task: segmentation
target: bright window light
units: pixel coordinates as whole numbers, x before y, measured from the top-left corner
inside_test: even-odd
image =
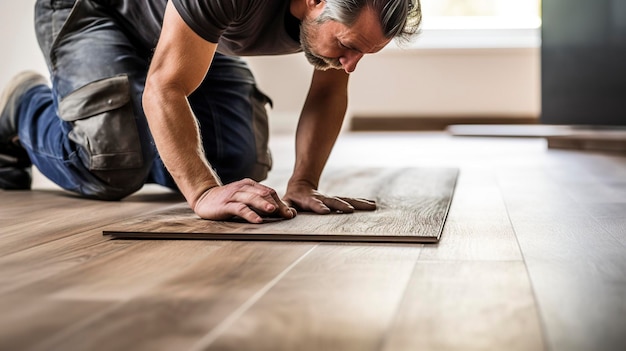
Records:
[[[541,24],[540,16],[541,0],[421,0],[423,15],[423,29],[476,29],[539,28]]]

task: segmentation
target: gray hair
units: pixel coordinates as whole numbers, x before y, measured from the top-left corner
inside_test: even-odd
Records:
[[[324,10],[317,19],[318,22],[323,22],[329,20],[333,20],[348,26],[352,26],[364,8],[368,7],[378,13],[384,36],[389,39],[394,38],[402,42],[410,40],[418,32],[422,17],[420,0],[322,0],[326,2]]]

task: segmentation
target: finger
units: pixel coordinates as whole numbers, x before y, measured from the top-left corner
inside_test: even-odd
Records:
[[[265,197],[271,197],[272,193],[275,193],[274,189],[271,188],[256,182],[249,180],[249,181],[242,183],[241,188],[242,190],[252,192],[260,196]]]
[[[318,214],[327,214],[331,212],[331,210],[322,200],[315,198],[314,198],[310,200],[309,205],[309,209],[314,212]]]
[[[231,213],[236,216],[240,217],[251,223],[261,224],[263,220],[260,216],[247,206],[242,203],[230,203],[225,206],[225,210]]]
[[[277,210],[277,206],[273,201],[269,201],[265,198],[254,192],[240,190],[234,194],[231,199],[231,202],[237,203],[241,203],[252,208],[253,209],[264,214],[268,214],[273,213]]]
[[[244,184],[241,189],[243,191],[253,193],[263,198],[270,203],[276,207],[272,212],[277,211],[279,215],[288,218],[292,218],[294,215],[289,206],[282,201],[274,189],[250,180]]]
[[[268,198],[272,197],[272,193],[275,193],[275,190],[248,178],[232,183],[233,186],[236,186],[237,191],[242,191],[247,192],[254,193],[262,197]]]
[[[278,212],[282,215],[290,218],[294,216],[286,204],[282,202],[275,190],[262,184],[256,182],[250,179],[244,179],[241,183],[237,196],[232,197],[238,200],[252,206],[254,209],[268,213]]]
[[[359,198],[352,198],[340,197],[340,199],[348,203],[353,206],[356,210],[370,211],[374,210],[378,207],[377,206],[375,201]]]
[[[249,179],[245,179],[240,182],[238,191],[233,195],[232,200],[243,203],[251,207],[251,210],[261,215],[266,215],[275,214],[283,218],[290,219],[294,217],[298,213],[293,209],[291,208],[282,201],[274,189],[268,187]]]
[[[281,217],[289,219],[293,218],[296,214],[295,209],[293,209],[280,199],[280,198],[274,190],[271,194],[274,201],[278,206],[276,210],[276,213]]]
[[[344,213],[350,213],[354,212],[355,208],[352,205],[345,201],[339,198],[335,197],[326,197],[322,200],[326,206],[335,211],[338,211]]]

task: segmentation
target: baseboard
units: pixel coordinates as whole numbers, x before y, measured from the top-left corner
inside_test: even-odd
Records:
[[[352,117],[350,124],[350,131],[444,131],[449,125],[465,124],[522,124],[522,125],[539,123],[539,118],[531,116],[516,116],[512,117],[508,116],[417,116],[413,117],[383,116],[359,116],[357,115]]]

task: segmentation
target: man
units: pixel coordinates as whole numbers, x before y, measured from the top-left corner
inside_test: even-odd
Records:
[[[340,129],[346,109],[348,77],[364,54],[378,52],[394,38],[407,38],[417,31],[421,18],[419,0],[37,0],[35,17],[37,36],[51,73],[52,89],[42,77],[31,73],[19,75],[7,88],[0,104],[0,187],[7,189],[30,188],[30,162],[61,187],[90,198],[114,200],[131,194],[147,182],[154,182],[180,191],[196,214],[205,219],[225,219],[238,216],[252,223],[261,223],[261,214],[293,218],[297,209],[323,214],[335,211],[374,210],[375,203],[365,200],[327,196],[316,191],[320,176]],[[238,56],[294,53],[302,50],[315,68],[309,92],[301,114],[296,135],[296,163],[283,200],[273,190],[258,183],[265,178],[272,162],[267,149],[267,118],[264,105],[271,101],[258,90],[248,67]]]

